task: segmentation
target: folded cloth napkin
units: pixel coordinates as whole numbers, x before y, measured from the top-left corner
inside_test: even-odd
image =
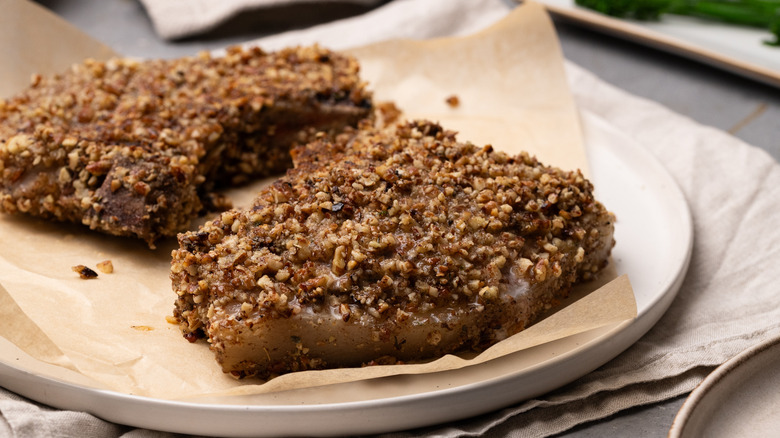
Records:
[[[347,3],[356,5],[371,6],[382,2],[384,0],[222,0],[218,1],[208,0],[140,0],[147,12],[158,35],[165,39],[177,39],[205,32],[213,29],[218,25],[244,11],[276,8],[295,5],[326,7],[315,3],[326,4]]]
[[[780,276],[780,232],[773,215],[780,210],[780,165],[766,153],[720,131],[696,123],[653,102],[627,94],[572,63],[566,63],[567,75],[578,106],[600,117],[630,137],[659,159],[684,191],[693,217],[695,236],[691,265],[677,298],[656,326],[627,351],[597,370],[564,387],[543,396],[481,417],[415,431],[387,434],[392,437],[421,436],[472,436],[489,432],[491,436],[540,437],[560,433],[584,422],[603,418],[627,408],[661,401],[691,391],[712,369],[743,350],[770,337],[780,335],[780,294],[775,280]],[[393,37],[420,38],[471,32],[507,14],[511,4],[498,0],[399,0],[361,16],[305,30],[284,34],[260,41],[266,46],[317,41],[329,47],[344,48],[356,43],[352,30],[360,29],[360,44]],[[35,404],[0,389],[0,435],[33,436],[171,436],[163,433],[116,426],[82,413],[58,411]]]

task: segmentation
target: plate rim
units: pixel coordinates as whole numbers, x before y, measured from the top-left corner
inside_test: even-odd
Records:
[[[690,264],[693,242],[693,225],[690,209],[681,190],[674,179],[657,159],[634,140],[593,113],[580,109],[582,124],[589,124],[630,141],[633,153],[638,153],[655,167],[678,196],[677,201],[682,208],[679,213],[687,226],[686,233],[689,237],[682,261],[668,281],[646,306],[637,315],[636,319],[608,327],[603,334],[573,349],[565,351],[551,359],[517,372],[437,390],[366,400],[332,403],[296,405],[248,405],[220,404],[161,399],[123,393],[106,389],[85,387],[49,376],[37,375],[29,371],[15,368],[4,359],[0,357],[0,378],[5,376],[13,380],[36,379],[41,380],[53,390],[77,392],[111,403],[127,403],[153,409],[161,406],[172,410],[183,409],[215,411],[224,414],[249,414],[287,415],[326,414],[354,408],[363,413],[373,410],[399,409],[443,397],[500,390],[522,375],[549,372],[563,367],[582,356],[599,356],[598,361],[593,358],[569,380],[554,386],[559,387],[584,375],[607,362],[627,349],[643,335],[650,330],[666,311],[677,294]],[[330,430],[323,428],[317,432],[321,435],[339,435],[345,433],[367,433],[388,432],[438,424],[442,422],[437,420],[424,422],[408,422],[395,427],[378,426],[380,422],[363,422],[350,429]],[[106,420],[138,427],[145,427],[172,432],[204,434],[209,431],[176,427],[161,427],[144,419],[128,421],[120,413],[116,414],[95,408],[83,410]],[[534,394],[509,401],[503,399],[481,404],[481,408],[473,410],[470,416],[482,414],[537,396],[555,388],[547,388],[539,394]],[[53,402],[50,392],[47,399],[29,398],[62,409],[73,409]],[[0,382],[3,386],[22,395],[29,396],[33,391],[22,388],[12,388],[5,382]],[[253,429],[247,433],[227,432],[232,436],[257,435],[258,429]],[[468,417],[458,413],[443,420],[451,421]],[[285,434],[298,432],[302,435],[311,433],[294,429],[285,430]],[[609,344],[619,343],[620,347],[616,349]],[[275,434],[279,431],[268,431]]]
[[[687,436],[686,427],[690,424],[689,421],[697,411],[701,404],[718,385],[730,376],[738,372],[752,359],[772,349],[780,346],[780,336],[772,336],[752,346],[747,348],[717,367],[700,382],[688,396],[679,410],[674,419],[668,435],[669,438],[682,438]]]
[[[672,36],[644,27],[636,22],[619,19],[574,5],[561,6],[548,0],[538,0],[550,13],[559,18],[600,31],[603,33],[621,38],[688,58],[774,87],[780,87],[780,71],[752,62],[721,54],[715,50]]]

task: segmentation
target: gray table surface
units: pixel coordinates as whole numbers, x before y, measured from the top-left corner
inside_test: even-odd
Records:
[[[565,56],[608,82],[631,93],[653,100],[700,123],[729,132],[748,143],[765,150],[780,161],[780,89],[764,85],[685,58],[605,35],[593,30],[557,20],[555,24]],[[269,15],[250,14],[208,34],[175,42],[167,42],[157,37],[143,8],[137,0],[38,0],[40,4],[50,9],[87,33],[126,55],[144,57],[169,57],[189,55],[201,50],[213,49],[293,28],[285,17],[296,16],[296,27],[302,23],[311,24],[364,12],[365,8],[346,5],[328,8],[326,15],[309,13],[307,8],[286,8]],[[562,435],[573,438],[619,436],[644,437],[665,437],[685,397],[681,396],[661,403],[631,409],[604,420],[583,425]],[[490,435],[511,436],[513,424],[511,420],[491,431]]]

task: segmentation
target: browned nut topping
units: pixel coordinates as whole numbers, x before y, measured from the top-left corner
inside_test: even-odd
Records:
[[[359,65],[355,59],[317,46],[289,48],[270,53],[257,48],[230,48],[224,57],[203,56],[139,61],[120,58],[104,62],[89,60],[61,74],[44,77],[36,74],[29,89],[0,102],[0,213],[23,213],[61,221],[76,222],[105,233],[144,239],[153,247],[157,239],[174,235],[188,227],[191,220],[206,210],[215,211],[226,207],[224,198],[215,194],[216,187],[242,184],[259,177],[281,173],[291,165],[290,147],[321,137],[336,136],[344,129],[374,115],[372,96],[359,76]],[[385,110],[378,117],[388,119]],[[339,210],[337,202],[330,208]]]
[[[366,124],[332,138],[323,136],[293,151],[295,168],[260,192],[250,208],[230,210],[195,231],[179,234],[179,248],[173,251],[171,277],[176,299],[174,314],[187,340],[205,338],[226,373],[239,377],[255,376],[266,378],[286,372],[327,367],[358,366],[388,355],[407,362],[470,349],[480,350],[523,329],[567,294],[571,285],[591,277],[606,264],[613,243],[613,216],[594,198],[593,187],[578,171],[566,171],[542,164],[525,152],[512,157],[493,148],[456,140],[455,133],[428,121],[409,121],[385,130]]]
[[[459,106],[460,102],[459,97],[456,95],[451,95],[446,99],[446,103],[451,107],[454,108]]]

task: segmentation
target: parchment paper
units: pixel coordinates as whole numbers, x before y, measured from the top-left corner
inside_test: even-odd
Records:
[[[91,38],[43,7],[25,0],[11,0],[3,2],[0,17],[0,54],[4,56],[0,72],[0,97],[6,97],[29,85],[31,74],[48,75],[64,71],[74,63],[88,57],[100,60],[104,60],[117,55],[111,48]]]
[[[237,381],[222,374],[205,342],[190,344],[183,339],[178,328],[164,319],[172,312],[174,298],[168,277],[172,240],[159,244],[156,251],[149,250],[144,243],[92,233],[80,226],[49,223],[30,217],[0,215],[0,304],[2,308],[0,335],[36,360],[77,372],[110,390],[161,398],[189,398],[217,394],[253,394],[407,373],[425,373],[468,366],[546,342],[630,319],[637,313],[630,285],[624,276],[587,295],[588,290],[577,291],[576,297],[585,296],[525,331],[497,345],[472,360],[451,356],[425,364],[305,372],[286,375],[264,384],[254,380]],[[461,133],[460,138],[511,152],[527,149],[548,163],[567,168],[586,168],[577,113],[564,78],[562,58],[551,23],[541,7],[529,2],[489,29],[471,37],[420,42],[394,41],[353,50],[363,64],[364,76],[380,98],[396,101],[408,117],[427,117]],[[64,31],[48,44],[69,40],[60,50],[74,47],[72,62],[80,61],[84,52],[101,46],[81,35]],[[78,263],[92,267],[104,260],[111,260],[116,270],[92,280],[81,280],[70,268]],[[31,40],[9,38],[5,30],[0,30],[0,53],[6,57],[23,52]],[[12,1],[19,21],[33,22],[40,19],[41,10],[25,2]],[[27,77],[38,67],[32,62],[33,71],[20,71],[24,66],[9,62],[0,65],[0,78]],[[240,206],[265,182],[230,192]],[[446,103],[447,97],[456,95],[461,103],[454,108]],[[611,280],[617,273],[611,272],[602,279]]]

